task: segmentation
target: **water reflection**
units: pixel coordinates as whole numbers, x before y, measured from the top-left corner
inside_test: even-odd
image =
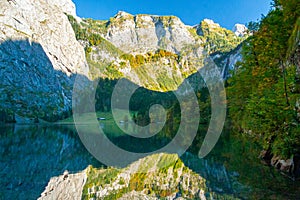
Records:
[[[95,159],[85,148],[82,144],[73,125],[52,125],[48,126],[36,125],[2,125],[0,128],[0,199],[36,199],[44,189],[51,177],[60,175],[66,170],[73,172],[77,172],[85,169],[89,164],[99,168],[102,164]],[[243,143],[234,138],[227,138],[225,133],[208,158],[200,159],[196,156],[190,153],[186,153],[181,157],[186,166],[206,179],[207,185],[211,191],[220,193],[232,194],[236,197],[250,199],[270,199],[271,197],[285,199],[297,199],[300,194],[300,189],[299,182],[294,182],[284,177],[274,169],[262,165],[256,155],[258,152],[252,149],[256,149],[248,143]],[[147,140],[124,135],[116,125],[108,121],[103,121],[99,124],[104,130],[109,139],[115,144],[125,149],[138,151],[142,150],[146,152],[164,145],[169,142],[169,136],[163,133],[162,134]],[[129,123],[127,128],[130,129]]]
[[[66,170],[73,172],[81,171],[91,164],[95,166],[100,166],[100,163],[93,158],[82,145],[73,126],[51,126],[29,125],[8,125],[0,127],[1,132],[0,137],[0,199],[35,199],[40,196],[41,193],[51,177],[62,174]]]

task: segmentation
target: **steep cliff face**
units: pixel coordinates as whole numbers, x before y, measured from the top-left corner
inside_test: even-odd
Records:
[[[127,53],[131,53],[135,52],[142,53],[146,53],[150,51],[154,51],[161,48],[174,53],[178,53],[182,50],[184,46],[194,44],[196,41],[188,30],[186,26],[182,23],[180,19],[174,16],[166,16],[140,15],[133,16],[131,14],[120,11],[117,15],[112,18],[108,23],[107,31],[104,37],[118,48]]]
[[[222,55],[218,54],[217,54],[213,56],[214,60],[218,66],[220,66],[221,73],[222,77],[224,80],[231,76],[229,72],[235,70],[237,63],[242,61],[242,44],[238,46],[235,49],[228,53]]]
[[[71,1],[73,0],[46,0],[46,3],[53,6],[58,8],[59,9],[60,9],[65,13],[69,14],[75,17],[76,17],[76,9],[75,4]]]
[[[132,15],[124,12],[120,12],[109,20],[105,21],[93,20],[88,19],[79,24],[75,19],[69,17],[75,31],[78,40],[85,46],[87,59],[89,63],[92,77],[110,78],[112,79],[125,77],[137,84],[152,90],[167,91],[176,89],[183,81],[186,77],[195,72],[201,67],[201,63],[205,54],[202,42],[192,30],[194,28],[184,25],[179,18],[172,16]]]
[[[204,59],[210,56],[211,53],[218,53],[222,55],[231,51],[239,45],[246,37],[238,37],[231,31],[224,28],[210,20],[206,19],[196,26],[188,26],[182,23],[179,18],[172,16],[157,16],[141,14],[133,16],[131,14],[120,11],[113,17],[108,20],[98,20],[84,19],[80,24],[73,18],[69,17],[71,23],[76,33],[76,37],[86,49],[86,54],[90,67],[91,76],[95,78],[108,78],[112,79],[124,77],[139,85],[152,90],[165,91],[176,90],[183,80],[204,66]],[[221,67],[221,71],[223,71],[223,63]]]
[[[43,118],[51,120],[69,110],[71,105],[71,90],[73,83],[73,74],[77,74],[88,75],[89,70],[85,58],[84,50],[80,44],[76,40],[74,32],[64,12],[75,15],[75,7],[71,0],[58,1],[26,0],[16,0],[14,1],[0,1],[0,8],[0,88],[1,92],[0,99],[0,108],[7,114],[13,115],[14,113],[18,115],[33,118]]]

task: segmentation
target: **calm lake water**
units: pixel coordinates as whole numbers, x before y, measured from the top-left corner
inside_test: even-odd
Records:
[[[37,199],[44,189],[51,177],[60,175],[66,170],[74,173],[83,170],[89,165],[99,167],[103,165],[98,161],[86,150],[78,136],[74,126],[72,125],[0,125],[0,199]],[[211,154],[206,159],[200,159],[196,156],[190,153],[185,153],[181,158],[187,166],[207,179],[207,185],[213,192],[232,194],[237,197],[244,199],[300,199],[300,187],[299,182],[294,182],[287,178],[281,175],[275,170],[261,164],[256,154],[248,149],[251,149],[249,144],[241,141],[237,141],[225,135],[219,142]],[[111,139],[114,143],[118,143],[126,149],[126,142],[129,147],[135,143],[132,139],[124,137],[122,134],[115,134]],[[150,149],[164,144],[167,140],[163,142],[159,139],[150,141],[151,145],[147,145]],[[116,128],[111,125],[105,124],[100,125],[107,130],[113,130]]]

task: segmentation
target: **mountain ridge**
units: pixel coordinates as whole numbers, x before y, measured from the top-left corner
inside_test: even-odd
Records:
[[[222,54],[229,54],[243,41],[247,38],[247,35],[240,37],[231,31],[224,28],[210,20],[206,19],[196,26],[188,26],[182,23],[178,17],[174,16],[163,16],[143,14],[132,15],[123,11],[119,11],[116,15],[108,20],[103,20],[83,19],[83,23],[79,23],[71,17],[69,17],[71,23],[77,36],[77,38],[86,49],[86,56],[89,63],[93,78],[108,78],[112,79],[124,77],[141,86],[151,90],[164,91],[176,90],[183,80],[203,67],[203,60],[213,53],[218,55],[223,58]],[[224,78],[228,77],[228,72],[224,72],[224,62],[218,62],[220,70]],[[235,67],[233,62],[230,69]]]

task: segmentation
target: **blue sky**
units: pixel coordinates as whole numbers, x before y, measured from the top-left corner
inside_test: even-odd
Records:
[[[213,20],[223,26],[231,30],[235,23],[240,23],[245,24],[250,21],[255,21],[261,18],[262,14],[266,15],[270,9],[271,0],[197,0],[154,0],[150,1],[136,0],[72,0],[76,5],[77,11],[77,15],[84,18],[104,19],[108,19],[116,14],[120,10],[128,12],[132,14],[144,14],[167,15],[174,15],[179,17],[186,25],[193,25],[198,24],[202,19],[208,18]]]

